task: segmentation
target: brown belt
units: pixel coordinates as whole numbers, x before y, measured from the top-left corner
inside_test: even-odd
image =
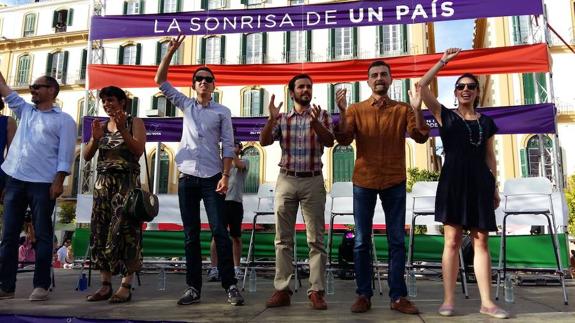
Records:
[[[280,169],[280,173],[290,176],[299,177],[312,177],[322,175],[322,172],[320,171],[305,172],[301,172],[291,171],[283,169]]]

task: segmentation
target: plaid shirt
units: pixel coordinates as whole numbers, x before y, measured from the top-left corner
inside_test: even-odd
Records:
[[[288,114],[282,113],[273,131],[274,140],[279,140],[282,151],[282,156],[279,165],[281,168],[290,171],[300,172],[321,171],[323,165],[321,161],[321,157],[323,153],[323,145],[311,125],[312,119],[309,108],[300,114],[296,113],[294,108]],[[326,110],[321,110],[318,121],[322,123],[325,128],[332,132],[332,120],[330,115]]]

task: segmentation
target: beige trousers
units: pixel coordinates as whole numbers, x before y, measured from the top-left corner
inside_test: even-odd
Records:
[[[324,243],[325,223],[324,213],[325,209],[326,193],[323,176],[305,177],[296,177],[280,174],[277,179],[275,195],[275,211],[276,233],[275,237],[276,269],[274,284],[275,290],[290,290],[289,284],[294,271],[293,260],[294,235],[297,211],[300,205],[306,227],[306,235],[309,248],[309,262],[310,270],[308,295],[311,291],[325,291],[325,275],[327,255]]]

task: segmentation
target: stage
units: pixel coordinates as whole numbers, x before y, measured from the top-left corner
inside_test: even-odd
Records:
[[[495,320],[479,314],[479,296],[476,284],[470,284],[470,299],[465,299],[458,285],[457,296],[458,315],[447,319],[436,314],[442,296],[442,286],[439,277],[428,276],[417,280],[418,296],[413,299],[422,313],[418,315],[405,315],[389,309],[387,290],[384,283],[384,295],[375,294],[372,300],[373,306],[371,311],[361,314],[350,313],[350,307],[355,297],[355,285],[353,280],[335,280],[335,295],[327,295],[328,311],[311,310],[306,295],[307,280],[301,280],[304,288],[293,294],[291,307],[271,309],[265,309],[265,302],[273,290],[271,272],[267,271],[258,275],[257,293],[243,292],[246,302],[244,306],[234,307],[226,303],[226,295],[219,283],[209,283],[204,279],[201,304],[180,306],[175,303],[185,289],[183,272],[170,272],[167,276],[167,291],[157,291],[158,273],[148,272],[142,274],[142,286],[135,285],[132,302],[112,305],[105,302],[89,303],[84,300],[87,295],[97,288],[97,281],[93,279],[93,286],[85,291],[76,291],[79,270],[55,269],[56,285],[48,301],[32,303],[27,299],[32,290],[32,272],[19,273],[15,299],[0,300],[0,315],[17,314],[0,317],[1,322],[35,322],[36,317],[21,317],[17,315],[38,316],[42,318],[53,317],[63,317],[49,322],[89,322],[93,319],[132,321],[136,320],[157,321],[214,322],[385,322],[393,321],[412,322],[490,322]],[[501,297],[498,303],[513,313],[512,320],[522,322],[572,322],[575,315],[575,282],[567,279],[570,305],[563,305],[560,286],[515,286],[515,304],[506,304]],[[119,278],[113,280],[114,289],[119,285]]]

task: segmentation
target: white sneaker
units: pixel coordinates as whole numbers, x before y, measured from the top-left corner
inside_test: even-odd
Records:
[[[220,276],[217,267],[211,267],[209,271],[207,277],[208,282],[215,282],[220,281]]]
[[[49,291],[47,289],[41,288],[35,288],[29,297],[30,302],[31,301],[43,301],[48,300]]]
[[[236,268],[235,269],[235,277],[238,281],[239,280],[243,279],[243,274],[244,274],[243,270],[240,270],[242,269],[238,267]]]

